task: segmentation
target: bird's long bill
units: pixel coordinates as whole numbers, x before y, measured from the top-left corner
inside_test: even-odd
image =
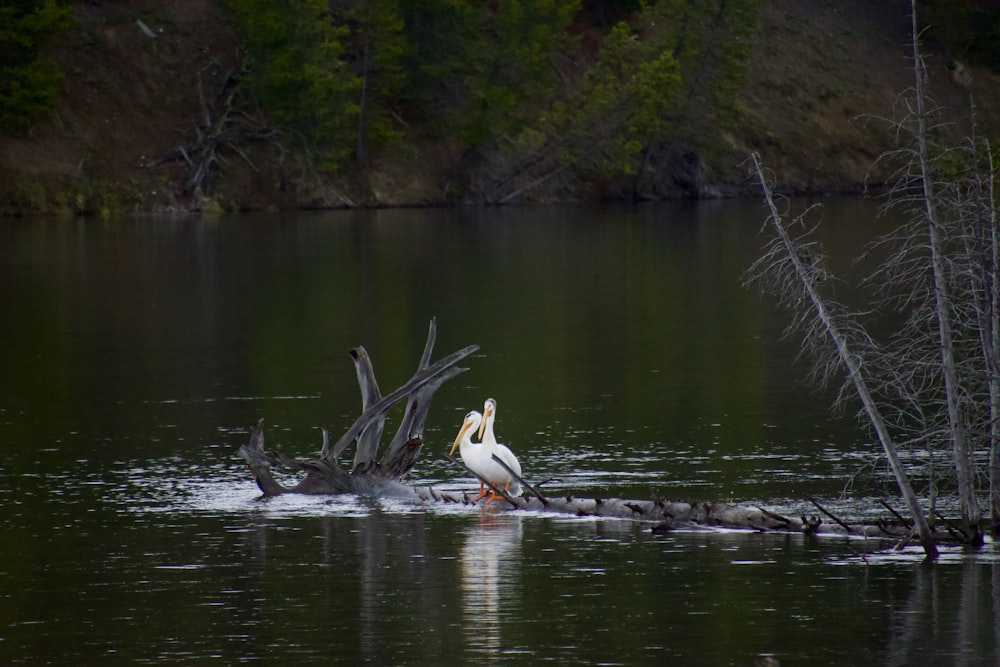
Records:
[[[459,446],[462,439],[464,435],[471,425],[471,423],[467,421],[463,425],[458,434],[450,451],[449,455],[453,455],[455,451]]]
[[[492,416],[492,409],[488,406],[484,411],[483,417],[480,424],[478,431],[477,438],[481,441],[488,419]]]

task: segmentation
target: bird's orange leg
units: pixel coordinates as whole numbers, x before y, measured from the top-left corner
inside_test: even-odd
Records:
[[[480,488],[479,493],[473,501],[476,502],[487,495],[488,495],[485,485],[481,480],[480,483]]]
[[[486,505],[495,500],[506,499],[502,495],[491,491],[490,497],[489,497],[484,505]],[[504,483],[504,488],[508,495],[509,495],[510,482]]]

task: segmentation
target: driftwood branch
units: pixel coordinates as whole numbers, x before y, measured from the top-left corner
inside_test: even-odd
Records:
[[[478,346],[472,345],[448,356],[425,369],[419,371],[404,385],[377,401],[363,412],[333,447],[331,453],[333,457],[339,457],[347,447],[351,445],[362,431],[371,421],[380,418],[400,400],[422,386],[433,381],[444,381],[442,376],[447,375],[450,368],[463,359],[478,350]],[[467,369],[461,369],[457,372],[462,372]]]
[[[453,368],[408,397],[403,418],[380,464],[386,467],[390,462],[398,459],[400,450],[404,448],[415,438],[422,439],[423,426],[429,411],[432,396],[440,385],[464,370]],[[426,370],[429,366],[434,344],[436,340],[436,324],[433,319],[429,326],[428,335],[422,355],[417,368],[420,371]],[[414,454],[420,454],[418,449]]]
[[[880,504],[893,515],[900,525],[906,526],[908,527],[913,525],[913,523],[904,517],[891,506],[888,502],[883,499],[879,499]]]
[[[843,521],[825,508],[817,501],[811,497],[807,499],[821,512],[849,532],[852,530],[849,524]]]
[[[363,346],[350,351],[356,367],[358,381],[362,396],[362,413],[382,398],[374,372],[370,357]],[[369,423],[362,431],[358,439],[355,457],[351,472],[363,472],[373,462],[384,430],[385,415]]]
[[[416,461],[423,444],[423,430],[433,393],[446,381],[466,370],[455,365],[479,349],[472,345],[453,353],[434,363],[429,363],[436,335],[436,322],[431,320],[427,342],[417,371],[406,383],[384,397],[380,393],[369,354],[360,346],[351,351],[355,364],[362,395],[362,413],[331,447],[327,428],[322,429],[323,439],[320,458],[306,461],[296,460],[281,452],[266,453],[264,448],[263,419],[259,420],[248,443],[238,450],[246,460],[262,492],[266,495],[285,493],[332,494],[366,491],[383,482],[400,480],[407,474]],[[404,397],[408,403],[399,430],[381,460],[376,463],[379,444],[387,413]],[[306,473],[306,477],[292,488],[284,487],[274,479],[270,467],[277,466]],[[356,441],[358,447],[350,473],[342,470],[337,459]]]
[[[768,510],[762,507],[758,506],[758,510],[768,517],[779,521],[785,525],[788,526],[792,524],[792,521],[786,517]]]

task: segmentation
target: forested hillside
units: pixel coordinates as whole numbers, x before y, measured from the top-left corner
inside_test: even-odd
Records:
[[[278,3],[268,0],[17,0],[0,11],[0,213],[44,212],[87,213],[292,208],[728,196],[752,190],[741,166],[752,149],[776,170],[780,188],[794,192],[852,192],[887,175],[867,172],[877,154],[892,147],[892,128],[866,115],[892,116],[897,95],[908,86],[909,3],[811,0],[495,0],[296,0]],[[988,2],[925,2],[930,85],[956,125],[956,137],[967,131],[971,99],[976,103],[980,134],[1000,134],[999,36],[988,34],[999,13]]]

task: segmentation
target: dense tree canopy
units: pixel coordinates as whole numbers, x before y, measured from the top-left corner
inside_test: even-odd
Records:
[[[334,168],[340,165],[351,150],[354,123],[358,112],[357,92],[360,88],[360,79],[345,62],[343,42],[348,34],[347,29],[336,26],[325,0],[296,0],[278,3],[271,0],[229,0],[228,5],[237,23],[248,55],[246,65],[251,86],[276,123],[298,133],[315,152],[320,167]]]
[[[42,56],[42,49],[53,36],[70,25],[69,9],[55,0],[7,0],[0,8],[0,130],[19,132],[24,130],[53,108],[62,74],[54,64]]]
[[[690,136],[691,119],[705,120],[705,113],[692,113],[692,108],[720,91],[730,92],[741,79],[759,0],[664,0],[641,3],[583,3],[579,0],[500,0],[491,4],[470,0],[289,0],[280,4],[258,0],[227,0],[247,52],[247,70],[255,92],[274,121],[301,134],[327,158],[322,164],[333,170],[352,158],[362,162],[399,141],[449,140],[467,155],[472,195],[484,200],[497,200],[529,183],[548,181],[551,171],[576,179],[637,172],[647,148],[676,134],[682,122]],[[475,180],[476,167],[485,165],[493,181]]]
[[[332,202],[461,201],[502,202],[528,198],[708,196],[735,187],[734,151],[774,140],[775,150],[788,154],[784,131],[759,129],[766,116],[756,113],[777,95],[770,79],[788,87],[794,99],[830,95],[838,105],[794,122],[820,127],[866,109],[848,101],[865,81],[799,85],[789,73],[789,48],[771,66],[765,49],[755,52],[753,85],[763,99],[741,94],[759,21],[804,21],[808,31],[779,35],[794,42],[823,22],[844,24],[829,34],[853,40],[876,40],[880,25],[858,16],[859,33],[849,32],[850,19],[821,2],[770,8],[759,0],[224,0],[202,4],[206,24],[220,30],[211,51],[192,45],[205,37],[182,26],[189,3],[12,0],[0,6],[0,132],[10,134],[46,120],[59,89],[59,73],[45,58],[63,63],[70,77],[63,89],[68,105],[94,82],[107,80],[117,93],[124,88],[104,71],[82,73],[72,63],[86,60],[112,71],[114,59],[140,55],[136,64],[154,71],[168,38],[185,46],[171,52],[174,104],[145,136],[148,151],[163,151],[164,136],[184,133],[191,125],[190,106],[219,95],[215,81],[197,75],[212,68],[234,72],[233,109],[252,114],[264,140],[232,146],[260,182],[248,187],[250,176],[217,162],[231,176],[205,183],[221,200],[253,206],[266,202],[325,206]],[[1000,41],[993,2],[926,0],[926,38],[945,44],[957,62],[989,62]],[[135,86],[130,122],[154,104],[160,77],[148,71],[149,85]],[[133,41],[136,19],[165,28],[163,39]],[[813,167],[806,164],[794,178],[801,187],[814,187]],[[70,22],[69,6],[79,23],[65,41],[49,39]],[[852,148],[844,148],[839,170],[853,168]],[[853,77],[845,70],[823,72],[825,78]],[[424,180],[409,178],[428,159]],[[867,137],[853,137],[861,152],[867,151]],[[251,204],[246,192],[261,193]],[[231,191],[218,190],[226,179]],[[837,45],[816,45],[819,52]]]

